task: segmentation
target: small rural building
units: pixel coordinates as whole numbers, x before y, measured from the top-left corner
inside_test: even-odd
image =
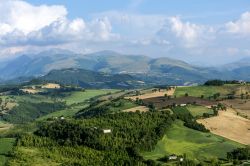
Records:
[[[178,158],[177,155],[173,154],[169,156],[169,160],[176,160]]]
[[[238,83],[242,84],[246,84],[247,83],[243,80],[239,80]]]
[[[180,104],[181,107],[183,107],[187,105],[188,104]]]
[[[103,133],[106,134],[113,132],[110,130],[112,129],[103,129]]]

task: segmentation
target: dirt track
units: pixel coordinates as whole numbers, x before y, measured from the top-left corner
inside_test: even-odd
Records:
[[[144,99],[157,97],[161,97],[165,95],[165,94],[169,96],[172,96],[174,94],[175,90],[175,88],[170,89],[172,90],[163,90],[150,93],[147,93],[142,95],[136,96],[126,97],[126,99],[130,99],[135,100],[138,98],[139,99]]]
[[[219,111],[219,115],[218,116],[205,119],[201,119],[197,122],[201,123],[213,133],[235,141],[243,144],[248,145],[250,144],[250,120],[244,118],[237,115],[234,109],[228,108],[227,111]]]

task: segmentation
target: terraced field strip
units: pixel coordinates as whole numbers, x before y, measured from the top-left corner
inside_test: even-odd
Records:
[[[208,129],[213,133],[229,139],[243,144],[248,145],[250,144],[250,120],[247,119],[237,115],[234,109],[228,108],[227,111],[219,111],[219,115],[218,116],[205,119],[201,119],[197,122],[201,123]]]
[[[154,92],[148,93],[142,95],[127,97],[124,98],[129,99],[130,99],[135,101],[137,98],[140,99],[144,99],[158,97],[162,97],[166,95],[168,96],[172,96],[174,94],[175,90],[175,88],[171,88],[171,90],[163,90]]]

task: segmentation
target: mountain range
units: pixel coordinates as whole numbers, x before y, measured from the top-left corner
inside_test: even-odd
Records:
[[[152,58],[141,55],[126,55],[111,51],[104,51],[87,54],[79,54],[66,50],[54,49],[35,54],[29,54],[18,56],[18,57],[8,61],[2,62],[0,68],[0,80],[12,80],[21,77],[41,77],[53,71],[58,71],[62,69],[83,69],[99,73],[103,73],[112,75],[117,74],[129,74],[135,79],[144,81],[151,84],[172,84],[185,85],[197,83],[201,83],[209,79],[233,79],[250,80],[250,75],[248,72],[250,68],[250,59],[244,59],[240,61],[218,67],[199,67],[186,63],[186,62],[165,57],[157,58]],[[92,73],[87,73],[91,75]]]

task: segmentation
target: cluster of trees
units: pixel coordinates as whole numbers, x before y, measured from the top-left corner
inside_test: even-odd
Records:
[[[16,85],[4,85],[0,86],[0,93],[11,91],[18,91],[20,88],[20,86]]]
[[[178,107],[173,107],[172,110],[174,112],[174,116],[175,114],[178,120],[179,119],[183,121],[184,121],[184,126],[189,127],[187,128],[192,128],[192,129],[204,132],[209,132],[209,130],[205,128],[205,126],[203,124],[197,123],[195,119],[190,113],[186,107],[182,107],[176,106]]]
[[[227,110],[226,106],[221,103],[219,103],[215,106],[212,106],[211,109],[213,110],[213,114],[205,113],[203,113],[203,117],[206,118],[208,118],[212,116],[217,116],[218,115],[218,111],[222,110],[220,111],[226,111]]]
[[[235,165],[236,164],[240,164],[242,160],[243,161],[246,161],[250,159],[250,146],[245,147],[247,148],[239,148],[227,153],[227,157],[229,161],[233,161]]]
[[[117,98],[109,101],[94,101],[89,105],[90,106],[81,110],[77,113],[77,117],[86,117],[91,118],[89,117],[94,117],[110,113],[117,113],[124,109],[125,108],[126,110],[126,105],[135,105],[133,106],[139,105],[139,102],[134,102],[130,100],[126,100],[121,98]],[[142,101],[141,101],[142,103],[144,102]]]
[[[216,79],[214,80],[209,80],[204,83],[204,85],[209,86],[221,86],[225,84],[239,84],[239,81],[237,80],[220,80]]]
[[[61,88],[55,89],[48,89],[45,91],[40,92],[37,94],[51,96],[56,96],[63,97],[64,93],[65,92],[69,92],[80,91],[84,91],[84,89],[78,87],[70,86],[66,87],[64,86],[59,87]]]
[[[63,102],[56,102],[52,103],[48,102],[32,103],[28,102],[22,102],[18,103],[18,106],[14,107],[12,110],[7,113],[9,114],[3,114],[0,118],[1,119],[7,121],[11,123],[17,124],[21,124],[29,122],[31,122],[37,118],[41,117],[42,116],[53,112],[60,109],[65,108],[65,103]]]
[[[97,163],[93,165],[99,165],[99,162],[105,165],[147,165],[153,161],[145,161],[138,152],[152,150],[160,139],[162,138],[166,131],[171,125],[174,119],[168,112],[148,112],[146,113],[129,113],[107,114],[98,117],[94,117],[86,119],[68,120],[62,120],[48,121],[40,125],[38,130],[33,135],[26,135],[19,138],[17,145],[20,146],[52,149],[50,153],[55,149],[61,152],[57,152],[64,155],[69,152],[68,157],[72,156],[72,161],[80,165],[83,163],[87,165],[92,165],[94,161]],[[111,129],[112,132],[107,134],[103,133],[103,129]],[[89,149],[84,151],[85,154],[77,149]],[[89,156],[87,158],[82,156]],[[67,161],[71,163],[71,160]]]

